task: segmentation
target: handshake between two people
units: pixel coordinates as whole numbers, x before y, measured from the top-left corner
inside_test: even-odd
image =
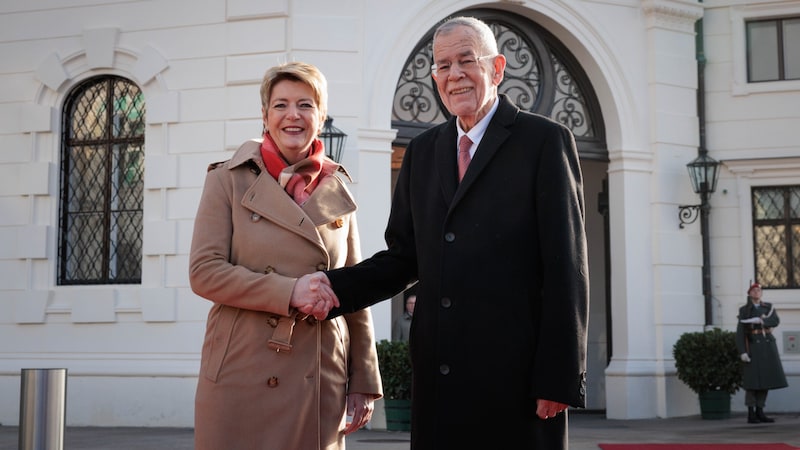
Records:
[[[290,298],[290,306],[295,308],[301,313],[313,316],[318,320],[322,320],[326,319],[329,312],[332,308],[340,306],[338,298],[333,291],[329,280],[323,272],[316,272],[300,277],[296,282]]]

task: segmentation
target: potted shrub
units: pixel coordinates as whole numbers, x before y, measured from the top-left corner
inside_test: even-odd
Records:
[[[390,341],[384,339],[377,343],[377,353],[384,393],[384,404],[387,426],[387,430],[394,431],[410,431],[411,377],[411,366],[408,342],[402,341]]]
[[[673,347],[673,355],[677,372],[677,377],[699,396],[702,419],[722,419],[730,417],[730,396],[740,389],[742,385],[743,370],[735,341],[736,333],[715,328],[707,331],[683,333]]]

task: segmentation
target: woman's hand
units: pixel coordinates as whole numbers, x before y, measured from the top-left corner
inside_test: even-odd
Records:
[[[351,393],[347,395],[347,400],[346,415],[352,417],[352,422],[347,424],[343,434],[347,435],[358,430],[367,424],[371,418],[374,410],[374,396],[357,393]]]
[[[332,289],[329,281],[326,275],[322,272],[316,272],[314,273],[305,275],[298,279],[295,285],[290,298],[290,306],[296,308],[304,314],[312,315],[319,320],[324,320],[327,316],[331,308],[340,306],[338,299]]]

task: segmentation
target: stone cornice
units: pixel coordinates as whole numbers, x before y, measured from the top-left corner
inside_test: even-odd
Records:
[[[730,171],[735,174],[753,174],[759,172],[765,173],[786,172],[796,173],[797,169],[800,169],[800,157],[776,157],[774,158],[751,158],[733,159],[721,160],[722,164]]]
[[[695,22],[703,16],[703,7],[698,1],[690,0],[645,0],[642,4],[642,8],[645,14],[647,20],[648,28],[663,28],[675,31],[688,32],[693,32]]]

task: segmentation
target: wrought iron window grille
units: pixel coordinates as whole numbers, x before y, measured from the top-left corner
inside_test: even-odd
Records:
[[[60,198],[57,283],[61,285],[86,284],[132,284],[141,282],[145,119],[145,105],[142,93],[136,85],[128,80],[117,76],[102,76],[89,79],[74,88],[66,100],[62,118],[62,144],[60,171]]]

